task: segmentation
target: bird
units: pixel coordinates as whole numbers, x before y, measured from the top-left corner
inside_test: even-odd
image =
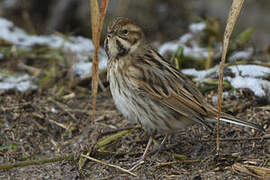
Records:
[[[202,94],[192,81],[167,61],[154,49],[146,42],[144,33],[141,27],[131,20],[123,17],[116,17],[107,28],[107,34],[104,43],[104,48],[108,57],[107,78],[110,84],[110,90],[115,104],[117,108],[123,115],[126,119],[134,123],[138,123],[150,136],[145,150],[140,160],[140,164],[144,160],[153,140],[153,134],[158,133],[164,133],[165,135],[161,145],[167,140],[168,135],[190,126],[196,123],[203,125],[210,128],[210,123],[217,122],[218,118],[218,110],[205,100]],[[231,115],[225,113],[221,113],[220,121],[226,122],[259,130],[264,130],[260,126],[251,122],[244,121]]]

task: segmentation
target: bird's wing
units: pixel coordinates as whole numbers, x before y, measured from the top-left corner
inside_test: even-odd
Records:
[[[133,88],[139,93],[142,93],[147,96],[160,100],[160,102],[183,115],[187,116],[195,116],[197,120],[204,124],[203,120],[203,116],[207,115],[207,111],[204,106],[204,101],[202,96],[200,92],[191,81],[180,72],[162,58],[163,57],[153,50],[146,50],[143,56],[136,56],[133,64],[129,66],[126,72],[129,79],[129,83],[131,83]]]
[[[129,82],[132,86],[136,92],[155,99],[161,103],[174,110],[182,115],[195,121],[203,124],[209,127],[206,122],[213,122],[217,121],[217,116],[218,112],[216,108],[207,103],[200,92],[190,79],[189,79],[162,58],[163,57],[153,50],[146,50],[143,56],[136,56],[133,62],[127,69],[126,73],[129,78]],[[221,121],[227,122],[239,125],[257,129],[263,131],[263,129],[259,126],[250,122],[243,121],[225,113],[221,113]]]

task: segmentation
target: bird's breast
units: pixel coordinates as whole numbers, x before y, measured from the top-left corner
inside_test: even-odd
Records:
[[[135,108],[133,103],[132,102],[132,97],[135,95],[130,91],[128,89],[128,83],[123,75],[124,74],[123,69],[123,65],[121,62],[115,61],[110,61],[108,72],[108,79],[110,83],[110,88],[113,99],[117,108],[127,119],[135,122],[137,121],[136,116]]]

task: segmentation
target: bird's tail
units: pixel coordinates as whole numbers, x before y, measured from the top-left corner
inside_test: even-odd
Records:
[[[264,129],[260,126],[256,124],[250,122],[244,121],[230,115],[223,113],[222,114],[220,120],[221,121],[237,125],[251,128],[262,131],[264,131]],[[216,118],[212,119],[212,118],[210,119],[206,119],[210,122],[217,122],[218,119]]]

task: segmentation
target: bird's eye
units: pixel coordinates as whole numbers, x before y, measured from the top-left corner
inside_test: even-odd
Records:
[[[121,32],[125,35],[129,34],[128,33],[128,30],[126,29],[125,29]]]

